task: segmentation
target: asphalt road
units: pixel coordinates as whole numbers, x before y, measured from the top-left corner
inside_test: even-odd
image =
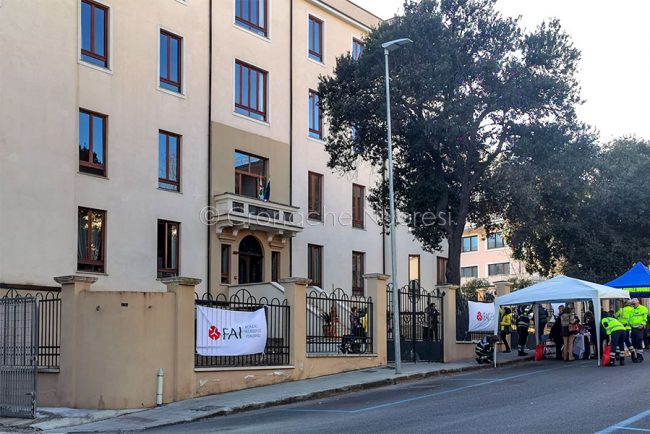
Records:
[[[597,367],[593,361],[558,362],[554,361],[533,362],[510,367],[418,381],[289,405],[248,412],[150,431],[147,433],[202,433],[225,432],[258,433],[394,433],[398,432],[419,433],[592,433],[601,431],[621,433],[650,432],[650,360],[640,364],[633,364],[629,362],[625,367]]]

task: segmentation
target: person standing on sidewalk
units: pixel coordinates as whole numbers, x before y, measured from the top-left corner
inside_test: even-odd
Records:
[[[625,345],[629,350],[631,354],[633,362],[636,358],[634,352],[634,348],[630,339],[631,335],[630,319],[634,309],[631,304],[631,300],[628,300],[616,313],[614,317],[626,327],[625,340]]]
[[[606,334],[609,338],[611,348],[615,353],[615,357],[610,358],[610,366],[614,366],[617,359],[622,367],[624,364],[625,351],[624,346],[626,327],[614,317],[613,312],[609,311],[601,320],[601,324]]]
[[[647,324],[648,310],[645,306],[641,305],[638,299],[634,297],[631,302],[632,311],[629,320],[629,324],[631,328],[631,341],[632,345],[630,348],[633,363],[639,363],[643,361],[643,334]]]
[[[505,348],[504,353],[510,353],[510,347],[508,342],[508,338],[511,334],[512,320],[512,315],[510,307],[506,307],[503,311],[502,317],[500,323],[500,339],[504,344]]]
[[[525,356],[528,354],[525,350],[528,336],[528,330],[530,323],[529,311],[528,308],[524,308],[519,316],[518,315],[517,322],[518,344],[518,356]]]

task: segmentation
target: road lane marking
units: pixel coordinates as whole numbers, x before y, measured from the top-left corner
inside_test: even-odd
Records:
[[[398,405],[433,397],[452,393],[483,386],[540,373],[569,368],[573,366],[577,367],[578,365],[566,365],[558,367],[528,372],[507,377],[499,378],[475,384],[460,387],[448,390],[432,393],[411,398],[353,410],[319,409],[281,409],[281,411],[300,412],[331,413],[338,413],[355,414]]]
[[[638,431],[645,432],[650,432],[650,429],[637,428],[633,427],[618,427],[619,429],[624,430]]]
[[[628,427],[628,426],[641,420],[649,416],[650,416],[650,410],[647,410],[636,415],[617,423],[597,432],[596,434],[606,434],[614,432],[621,429],[628,430],[633,430],[635,431],[643,429]],[[650,430],[644,430],[642,431],[650,432]]]

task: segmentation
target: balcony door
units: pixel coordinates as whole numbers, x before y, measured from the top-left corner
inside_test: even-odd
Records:
[[[257,239],[254,236],[250,235],[240,241],[238,256],[239,260],[239,284],[246,284],[263,282],[263,274],[264,260],[262,247]]]

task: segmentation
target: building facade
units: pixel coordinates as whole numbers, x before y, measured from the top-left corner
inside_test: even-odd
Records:
[[[0,237],[0,284],[50,286],[53,276],[78,273],[98,276],[94,290],[165,290],[159,278],[180,275],[202,278],[198,291],[231,292],[242,286],[269,296],[279,296],[282,288],[273,283],[286,276],[308,276],[315,286],[328,290],[339,287],[352,294],[365,294],[363,273],[390,272],[389,242],[365,198],[380,175],[366,166],[344,177],[326,169],[327,126],[319,109],[318,76],[332,73],[336,57],[348,52],[362,56],[364,35],[381,20],[346,0],[156,0],[140,2],[121,0],[61,0],[55,7],[47,0],[5,0],[0,3],[0,51],[5,54],[0,74],[3,85],[0,103],[0,223],[4,229]],[[398,228],[399,284],[415,278],[428,288],[444,281],[445,251],[436,256],[423,251],[404,226]]]
[[[97,275],[96,290],[165,290],[158,278],[173,274],[190,275],[205,279],[207,275],[207,230],[198,218],[198,211],[208,203],[208,133],[209,9],[207,1],[148,1],[92,0],[32,1],[4,0],[0,7],[0,82],[0,193],[0,284],[52,286],[54,276],[78,273]]]
[[[524,263],[512,258],[512,250],[506,243],[500,230],[488,235],[485,229],[468,225],[463,234],[461,256],[461,284],[473,279],[485,279],[492,283],[515,278],[533,278],[537,277],[526,272]]]

